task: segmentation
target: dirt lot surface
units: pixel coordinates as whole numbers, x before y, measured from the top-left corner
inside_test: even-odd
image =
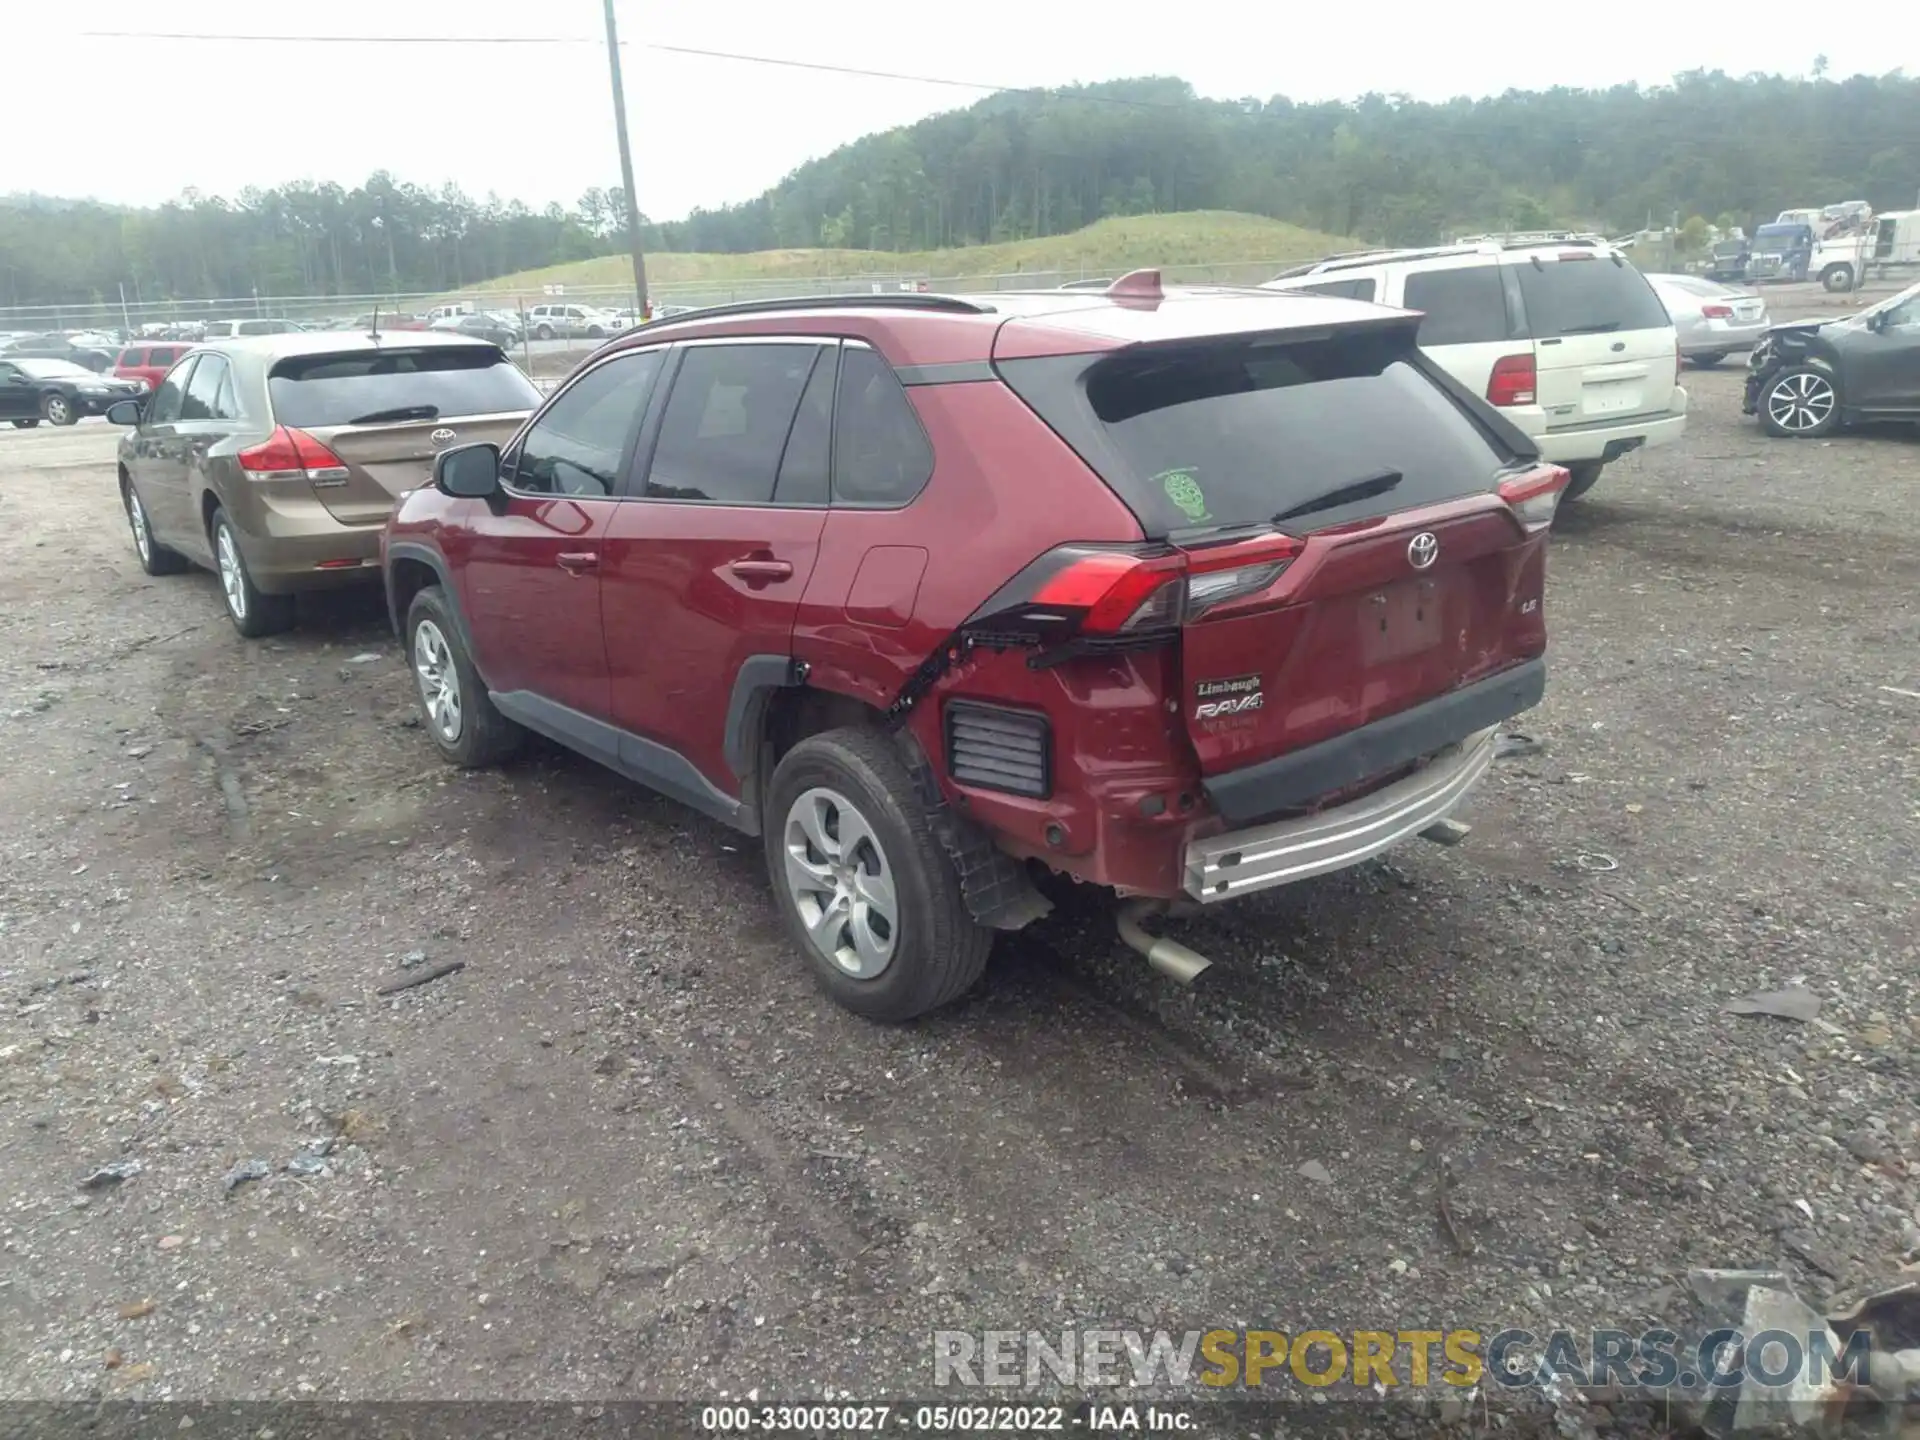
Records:
[[[758,859],[732,835],[552,749],[484,775],[442,769],[416,723],[408,675],[376,601],[308,606],[300,630],[268,644],[237,639],[206,574],[151,580],[138,571],[115,495],[110,428],[0,433],[0,1184],[0,1393],[17,1397],[523,1397],[926,1395],[934,1329],[1136,1326],[1635,1326],[1663,1318],[1689,1265],[1785,1265],[1809,1300],[1890,1275],[1920,1244],[1920,913],[1920,438],[1896,430],[1801,444],[1766,440],[1738,412],[1739,367],[1690,374],[1694,419],[1683,444],[1623,461],[1560,524],[1551,562],[1548,700],[1521,725],[1545,750],[1503,763],[1470,806],[1471,837],[1250,901],[1173,931],[1220,962],[1189,992],[1153,976],[1088,904],[1000,945],[983,985],[950,1013],[892,1030],[843,1015],[815,992],[780,936]],[[1726,1000],[1800,980],[1824,1002],[1814,1023],[1723,1014]],[[387,998],[378,987],[456,959],[466,969]],[[82,1187],[101,1166],[131,1162],[139,1173]]]

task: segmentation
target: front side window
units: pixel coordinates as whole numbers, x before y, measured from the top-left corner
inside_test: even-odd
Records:
[[[772,499],[782,456],[820,347],[805,344],[745,343],[736,345],[692,346],[686,351],[668,399],[644,493],[650,498],[696,500],[738,505],[766,504]]]
[[[621,354],[588,371],[560,394],[525,435],[512,466],[510,485],[523,492],[593,498],[610,496],[618,489],[623,463],[662,365],[663,352],[655,350]]]
[[[179,417],[183,421],[205,421],[235,418],[233,414],[223,409],[221,394],[229,383],[229,366],[223,358],[215,355],[202,356],[186,388]]]
[[[189,356],[170,372],[155,391],[144,418],[147,424],[172,424],[180,419],[184,393],[192,371],[197,363],[197,357]]]

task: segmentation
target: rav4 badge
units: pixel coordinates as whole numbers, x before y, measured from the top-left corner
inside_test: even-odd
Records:
[[[1194,714],[1196,720],[1214,719],[1261,709],[1263,705],[1262,681],[1258,673],[1198,682],[1195,687],[1196,703]]]

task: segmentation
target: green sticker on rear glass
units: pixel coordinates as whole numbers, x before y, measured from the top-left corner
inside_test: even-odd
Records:
[[[1161,486],[1169,501],[1184,513],[1191,522],[1202,522],[1210,518],[1204,494],[1192,468],[1175,468],[1159,473],[1153,477]]]

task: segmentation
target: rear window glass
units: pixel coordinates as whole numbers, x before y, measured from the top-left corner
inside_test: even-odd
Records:
[[[280,360],[269,375],[269,390],[276,421],[298,427],[320,427],[361,423],[370,415],[425,419],[533,410],[541,398],[524,374],[491,347],[460,348],[436,347],[431,349],[306,355]]]
[[[1503,342],[1511,337],[1502,280],[1496,264],[1414,272],[1405,278],[1404,308],[1424,312],[1418,336],[1422,346]]]
[[[1391,491],[1315,512],[1289,528],[1303,531],[1486,490],[1516,458],[1430,378],[1401,332],[1306,342],[1251,342],[1128,353],[1086,367],[1085,357],[1005,362],[1002,369],[1013,388],[1103,476],[1153,536],[1193,527],[1262,523],[1333,490],[1390,471],[1402,477]]]
[[[1515,265],[1531,336],[1536,339],[1661,328],[1672,323],[1644,276],[1627,264],[1602,258]]]

